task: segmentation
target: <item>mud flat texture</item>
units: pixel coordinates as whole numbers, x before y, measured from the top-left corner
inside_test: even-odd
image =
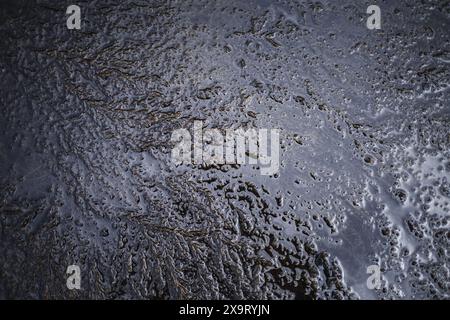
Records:
[[[2,1],[0,9],[0,299],[73,299],[444,299],[450,297],[450,91],[450,5],[448,1],[188,1]],[[273,176],[261,175],[257,165],[173,165],[171,135],[175,129],[192,127],[194,120],[202,120],[205,128],[280,128],[280,172]],[[383,21],[379,31],[366,28],[367,6],[378,3]],[[81,7],[81,30],[68,30],[66,8],[72,3]],[[81,290],[68,290],[66,268],[74,264],[81,267]],[[379,266],[382,277],[381,288],[373,291],[366,286],[369,265]]]

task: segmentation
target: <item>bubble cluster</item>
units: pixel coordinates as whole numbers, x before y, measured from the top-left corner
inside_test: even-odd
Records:
[[[448,298],[450,294],[449,246],[450,234],[450,200],[449,11],[445,1],[381,3],[382,29],[366,29],[366,4],[352,1],[203,1],[78,1],[82,14],[81,30],[67,30],[64,2],[37,1],[2,1],[0,9],[2,41],[0,47],[0,160],[0,298],[177,299],[267,299]],[[171,132],[181,128],[191,128],[194,120],[201,120],[206,128],[272,128],[280,130],[280,173],[262,177],[257,165],[174,165],[171,160]],[[68,291],[65,280],[67,266],[74,264],[81,268],[83,290]],[[366,288],[369,265],[379,265],[383,277],[379,291]]]

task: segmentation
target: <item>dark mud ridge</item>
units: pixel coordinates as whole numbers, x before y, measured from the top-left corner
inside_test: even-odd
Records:
[[[2,1],[0,8],[0,298],[85,299],[369,299],[391,298],[440,299],[450,298],[450,69],[450,7],[448,1],[257,1],[142,1]],[[201,121],[203,130],[251,128],[279,129],[279,172],[264,176],[258,164],[173,164],[171,133],[184,127],[191,132],[195,121]],[[81,29],[68,30],[66,9],[71,3],[81,7]],[[377,3],[381,9],[381,29],[368,30],[366,8]],[[80,267],[81,289],[68,289],[66,271],[71,264]]]

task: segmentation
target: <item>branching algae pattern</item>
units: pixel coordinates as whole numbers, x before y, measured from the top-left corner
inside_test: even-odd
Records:
[[[394,298],[437,299],[449,298],[450,141],[449,70],[450,54],[448,1],[255,1],[220,0],[214,1],[52,1],[1,1],[0,22],[0,298],[73,299],[366,299]],[[174,164],[171,158],[173,131],[191,127],[200,120],[204,129],[266,128],[279,130],[279,171],[274,175],[262,175],[257,164]],[[66,9],[71,5],[80,6],[81,28],[68,29]],[[381,28],[367,28],[368,6],[379,4]],[[79,288],[67,284],[69,266],[81,274]],[[379,284],[372,278],[378,270]]]

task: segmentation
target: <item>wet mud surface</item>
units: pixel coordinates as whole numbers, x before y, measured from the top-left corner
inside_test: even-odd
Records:
[[[450,297],[450,115],[449,94],[450,72],[450,6],[448,1],[380,1],[382,30],[369,30],[366,25],[368,1],[194,1],[76,1],[81,8],[81,30],[67,30],[66,1],[1,1],[0,9],[0,298],[85,299],[441,299]],[[191,128],[194,120],[202,120],[205,128],[278,128],[280,132],[280,172],[273,176],[262,176],[257,165],[230,166],[172,165],[170,134],[178,128]],[[66,268],[73,264],[81,266],[81,290],[67,290]],[[383,280],[379,290],[367,289],[369,265],[379,265]]]

